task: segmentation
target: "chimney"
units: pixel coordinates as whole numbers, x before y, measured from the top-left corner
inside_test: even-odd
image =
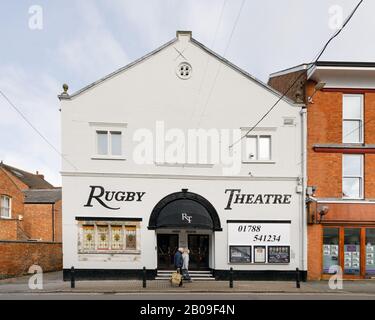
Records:
[[[186,42],[190,41],[190,40],[192,37],[192,31],[177,31],[176,34],[177,39],[182,42]]]
[[[40,174],[39,175],[39,171],[36,171],[36,176],[37,176],[42,179],[44,180],[44,175]]]

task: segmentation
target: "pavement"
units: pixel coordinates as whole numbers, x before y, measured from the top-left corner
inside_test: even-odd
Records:
[[[64,295],[92,295],[96,294],[119,295],[123,294],[134,295],[170,295],[176,297],[180,295],[192,294],[201,295],[218,295],[222,294],[228,297],[232,292],[233,296],[250,294],[254,296],[259,295],[274,295],[276,296],[285,294],[291,296],[305,295],[314,296],[327,296],[332,295],[343,298],[347,295],[352,297],[357,295],[375,299],[375,280],[367,280],[343,281],[343,290],[333,290],[329,288],[328,281],[319,281],[305,282],[301,283],[301,288],[297,290],[295,282],[275,281],[234,281],[234,288],[229,288],[229,281],[198,281],[190,283],[184,283],[183,287],[172,287],[169,281],[165,280],[157,281],[147,281],[147,288],[142,288],[142,281],[134,280],[86,281],[77,281],[75,289],[70,289],[70,282],[63,282],[62,272],[43,273],[43,290],[31,290],[28,285],[30,276],[26,276],[10,279],[0,280],[0,299],[9,298],[13,296],[53,294]]]

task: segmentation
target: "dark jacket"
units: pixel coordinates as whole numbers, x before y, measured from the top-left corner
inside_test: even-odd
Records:
[[[174,259],[174,264],[176,269],[178,268],[182,268],[183,264],[183,260],[182,253],[179,251],[178,250],[175,254]]]

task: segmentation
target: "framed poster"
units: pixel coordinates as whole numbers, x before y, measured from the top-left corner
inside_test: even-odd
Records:
[[[290,246],[268,246],[268,263],[279,264],[285,264],[290,263]]]
[[[251,246],[230,246],[229,259],[231,264],[232,263],[251,263],[252,259],[251,258]]]
[[[255,246],[254,249],[254,263],[266,263],[266,247],[264,246]]]

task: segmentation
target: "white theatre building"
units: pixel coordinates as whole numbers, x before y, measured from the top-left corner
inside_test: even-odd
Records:
[[[233,267],[234,279],[293,279],[298,268],[305,277],[306,271],[305,175],[304,160],[305,113],[302,107],[284,98],[256,128],[251,128],[281,96],[277,92],[193,39],[190,32],[180,31],[174,39],[152,52],[73,94],[69,94],[66,85],[61,95],[62,153],[65,159],[62,166],[63,200],[63,254],[64,276],[67,280],[72,266],[78,279],[139,279],[145,266],[149,280],[161,277],[173,269],[173,256],[178,247],[190,248],[190,269],[193,275],[228,279],[229,271]]]

